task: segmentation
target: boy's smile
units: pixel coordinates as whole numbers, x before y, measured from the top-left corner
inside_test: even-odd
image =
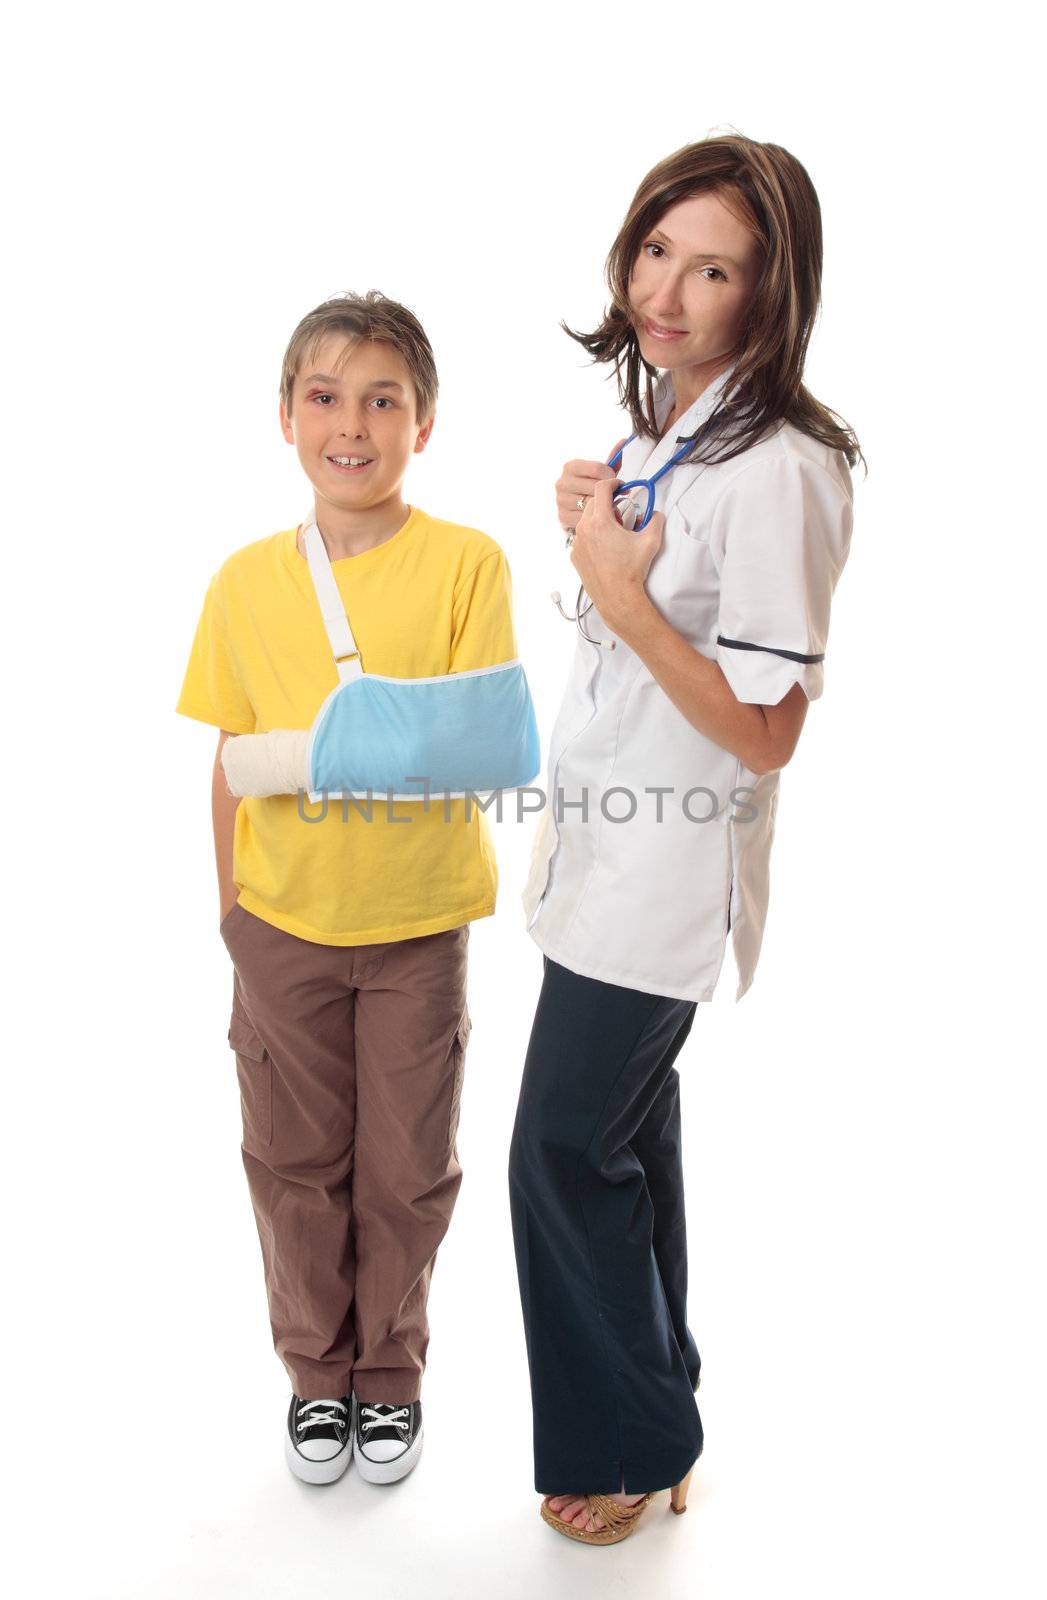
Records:
[[[419,424],[413,376],[404,357],[390,344],[335,335],[321,340],[307,355],[295,377],[290,416],[281,402],[280,417],[285,439],[294,444],[302,467],[314,487],[317,519],[331,558],[360,553],[392,536],[405,523],[408,512],[400,491],[411,456],[425,448],[434,420]]]

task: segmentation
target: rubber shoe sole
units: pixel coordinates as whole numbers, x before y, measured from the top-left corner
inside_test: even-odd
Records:
[[[292,1473],[300,1480],[312,1484],[321,1485],[335,1482],[345,1473],[353,1457],[353,1439],[351,1434],[346,1447],[330,1460],[314,1461],[304,1457],[295,1448],[285,1427],[284,1434],[285,1458]]]
[[[420,1456],[424,1437],[424,1422],[409,1449],[402,1455],[391,1461],[379,1462],[369,1460],[362,1449],[356,1452],[356,1462],[359,1475],[366,1481],[373,1484],[387,1484],[397,1481],[405,1476],[414,1468]]]

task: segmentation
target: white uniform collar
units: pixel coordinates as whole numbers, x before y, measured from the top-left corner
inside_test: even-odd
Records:
[[[696,433],[712,414],[719,402],[723,392],[738,363],[733,362],[712,381],[677,421],[673,429],[673,443],[677,436],[685,437]],[[655,384],[655,415],[660,431],[664,431],[665,422],[675,403],[675,389],[670,370],[661,372]]]
[[[621,465],[622,480],[652,476],[667,463],[680,448],[679,440],[694,435],[713,413],[737,363],[733,363],[712,381],[669,430],[653,442],[647,437],[637,437],[628,448]],[[666,370],[655,380],[654,401],[656,422],[662,431],[675,402],[675,392],[671,372]],[[658,499],[659,509],[667,513],[696,473],[704,469],[701,465],[686,471],[674,469],[660,491]]]

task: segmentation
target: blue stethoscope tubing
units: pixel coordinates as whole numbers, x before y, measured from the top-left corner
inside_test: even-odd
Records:
[[[642,531],[650,521],[655,509],[656,483],[693,449],[693,439],[687,439],[664,465],[650,479],[640,478],[619,484],[614,489],[612,498],[616,500],[636,490],[642,489],[646,496],[646,505],[641,519],[634,523],[630,531]],[[560,613],[566,620],[575,622],[581,634],[590,643],[611,649],[615,648],[615,642],[594,639],[586,630],[583,619],[592,606],[592,599],[587,599],[583,584],[579,589],[573,619],[564,611],[559,592],[554,592],[552,597]],[[615,470],[622,459],[625,447],[637,437],[635,433],[621,443],[608,459],[607,465]]]
[[[693,449],[694,440],[689,438],[651,478],[640,478],[619,484],[612,493],[614,501],[634,490],[642,489],[646,495],[646,505],[642,516],[631,531],[643,531],[650,521],[655,509],[655,485]],[[638,436],[634,433],[619,446],[608,460],[607,465],[615,470],[622,459],[625,448]]]

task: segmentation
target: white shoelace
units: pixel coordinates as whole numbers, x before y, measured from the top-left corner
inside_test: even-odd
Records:
[[[384,1416],[372,1407],[364,1405],[361,1408],[361,1430],[368,1430],[373,1427],[391,1425],[401,1430],[408,1431],[410,1424],[410,1412],[409,1407],[401,1407]]]
[[[301,1432],[312,1427],[331,1424],[344,1426],[347,1408],[343,1402],[336,1400],[314,1400],[302,1404],[299,1408],[299,1419],[296,1423],[297,1431]],[[314,1409],[319,1407],[331,1409],[321,1410]],[[311,1413],[308,1417],[304,1416],[307,1411]]]

